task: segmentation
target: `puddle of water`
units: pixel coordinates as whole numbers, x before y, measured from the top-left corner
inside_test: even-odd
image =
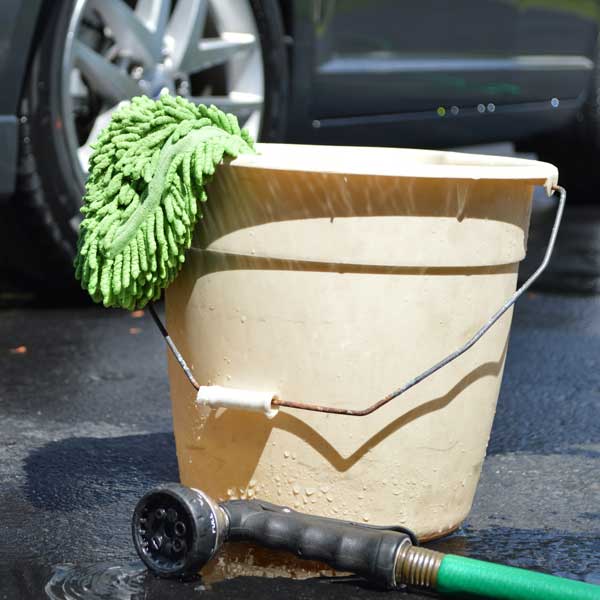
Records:
[[[239,577],[249,574],[232,560],[227,561],[228,572],[225,577],[214,577],[197,578],[187,581],[159,579],[151,575],[140,561],[122,565],[103,563],[87,566],[62,565],[55,568],[53,575],[45,587],[46,596],[51,600],[140,600],[176,598],[178,600],[197,599],[206,591],[211,598],[211,589],[225,597],[233,590],[244,590],[251,585],[265,592],[268,597],[293,597],[289,594],[275,594],[274,591],[286,586],[301,584],[288,577],[262,569],[260,577]],[[487,530],[473,530],[467,526],[450,536],[427,545],[443,552],[467,556],[547,573],[600,585],[600,557],[597,552],[597,536],[592,533],[575,535],[556,531],[524,530],[500,527]],[[315,583],[341,583],[346,578],[319,578],[303,582],[309,586]],[[240,570],[235,572],[231,571],[237,566]]]
[[[45,586],[46,597],[52,600],[142,600],[176,598],[177,600],[198,599],[200,593],[212,590],[210,584],[198,577],[185,580],[173,579],[161,579],[148,572],[143,564],[138,561],[127,564],[118,564],[105,562],[86,566],[68,564],[55,567],[53,575]]]
[[[105,563],[83,567],[78,567],[71,565],[63,565],[56,567],[52,577],[45,587],[46,596],[51,600],[141,600],[145,597],[144,586],[147,571],[141,562],[121,566]]]

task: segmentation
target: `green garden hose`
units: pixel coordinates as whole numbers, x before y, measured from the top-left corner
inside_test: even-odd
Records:
[[[439,568],[435,590],[445,594],[471,594],[505,600],[600,600],[600,586],[522,569],[472,559],[453,555],[445,555]]]
[[[395,565],[395,580],[397,584],[426,589],[434,590],[441,594],[477,596],[505,600],[600,600],[600,586],[523,569],[442,553],[429,549],[405,543],[399,550]]]

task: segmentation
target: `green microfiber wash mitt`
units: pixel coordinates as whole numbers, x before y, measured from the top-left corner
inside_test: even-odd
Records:
[[[236,116],[224,113],[213,106],[195,105],[182,98],[164,95],[155,101],[145,97],[137,97],[114,113],[110,123],[101,133],[94,147],[82,210],[84,217],[80,227],[77,255],[75,261],[76,277],[94,300],[108,307],[119,307],[132,310],[159,298],[162,289],[171,283],[181,268],[186,251],[190,246],[194,227],[200,215],[197,201],[206,201],[205,185],[225,155],[235,157],[240,153],[254,153],[254,144],[248,132],[240,129]]]

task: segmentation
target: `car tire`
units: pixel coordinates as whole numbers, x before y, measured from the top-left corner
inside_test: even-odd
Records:
[[[20,149],[14,217],[22,243],[27,245],[27,252],[15,253],[27,257],[21,268],[29,282],[49,291],[70,293],[80,289],[74,278],[73,266],[84,184],[75,166],[77,157],[71,157],[63,124],[68,115],[61,114],[61,72],[66,32],[74,4],[73,0],[62,2],[46,2],[39,21],[40,26],[22,97],[20,115]],[[265,81],[263,116],[260,139],[264,141],[281,141],[285,130],[289,87],[287,52],[282,18],[276,0],[249,0],[254,13],[262,50]]]

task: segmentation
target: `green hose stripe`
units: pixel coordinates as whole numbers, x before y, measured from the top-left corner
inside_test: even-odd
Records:
[[[136,210],[126,223],[121,226],[107,251],[107,257],[114,257],[121,252],[128,243],[132,236],[136,234],[140,226],[159,205],[165,190],[165,181],[173,159],[181,153],[192,151],[198,143],[223,135],[223,131],[213,126],[208,126],[201,129],[194,130],[175,143],[168,142],[160,153],[157,172],[148,185],[148,197]]]
[[[505,600],[600,600],[600,586],[540,573],[452,555],[446,555],[441,564],[437,577],[437,591],[444,593],[455,593],[472,594]]]

